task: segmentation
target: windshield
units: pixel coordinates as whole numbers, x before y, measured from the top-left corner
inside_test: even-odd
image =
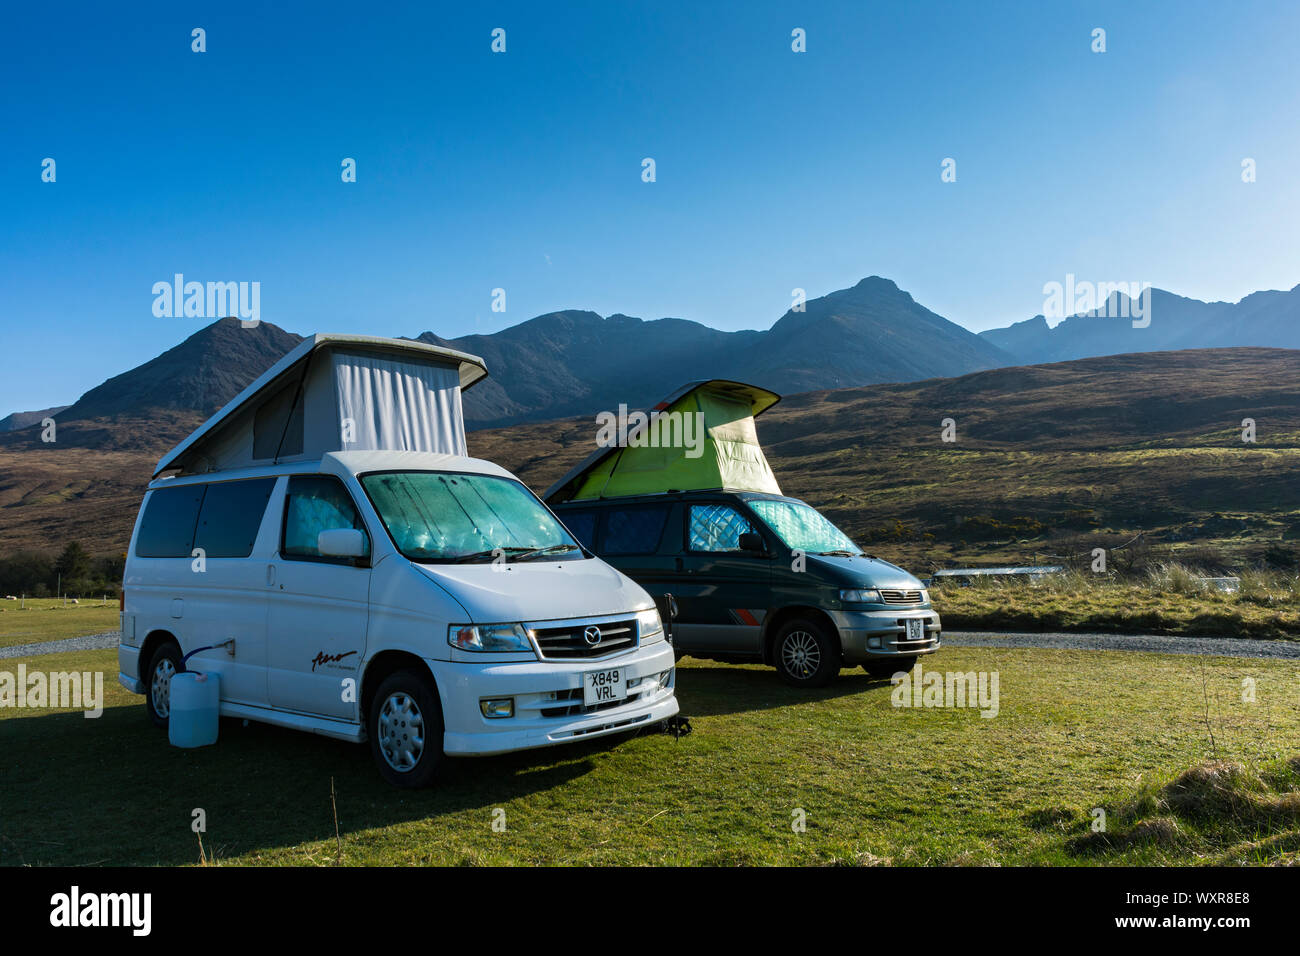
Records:
[[[489,563],[495,560],[552,560],[584,556],[576,542],[531,492],[518,481],[489,475],[434,472],[388,472],[366,475],[359,479],[399,551],[409,559],[421,562],[444,562]]]
[[[752,499],[747,501],[748,505],[789,548],[807,553],[846,553],[859,556],[862,552],[853,541],[816,510],[804,502],[768,499]]]

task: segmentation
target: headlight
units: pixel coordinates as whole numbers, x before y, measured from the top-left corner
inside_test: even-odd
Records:
[[[464,625],[450,625],[448,633],[448,642],[452,647],[471,652],[531,652],[533,648],[526,628],[521,624]]]
[[[927,589],[922,589],[920,592],[922,604],[930,604],[930,596]]]
[[[875,589],[849,589],[840,591],[840,601],[847,603],[871,603],[876,604],[883,603],[879,590]]]
[[[651,608],[636,613],[640,640],[643,644],[658,640],[663,637],[663,625],[657,609]]]

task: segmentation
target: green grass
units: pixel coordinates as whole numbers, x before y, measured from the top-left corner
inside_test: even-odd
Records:
[[[946,584],[931,591],[936,609],[940,612],[945,629],[1106,631],[1283,639],[1300,639],[1300,583],[1293,574],[1252,572],[1242,574],[1240,591],[1228,594],[1203,585],[1197,579],[1199,572],[1176,564],[1162,565],[1145,577],[1124,580],[1080,571],[1048,576],[1033,584],[1023,579],[978,579],[970,586]]]
[[[0,864],[186,864],[198,861],[198,842],[189,825],[194,808],[206,810],[205,849],[221,864],[330,865],[338,853],[329,789],[334,778],[344,864],[898,864],[1174,864],[1268,862],[1291,858],[1300,844],[1300,818],[1290,812],[1298,780],[1284,772],[1300,731],[1300,690],[1293,663],[1126,653],[990,648],[947,648],[925,663],[934,669],[998,671],[1001,713],[987,720],[975,710],[893,708],[890,687],[854,669],[824,690],[801,693],[783,686],[771,669],[682,661],[678,696],[695,732],[683,739],[648,734],[483,759],[449,761],[435,790],[404,793],[381,782],[365,748],[275,728],[224,721],[217,747],[179,751],[147,723],[141,700],[118,687],[113,651],[82,652],[0,662],[0,668],[95,669],[105,672],[106,711],[97,721],[75,713],[0,709],[0,749],[6,764],[0,787]],[[1273,811],[1177,814],[1153,798],[1180,775],[1212,758],[1241,764],[1245,778],[1264,782],[1255,795]],[[1090,811],[1107,808],[1114,841],[1089,836]],[[806,812],[806,833],[790,829],[794,810]],[[495,808],[505,810],[506,832],[491,829]],[[1255,703],[1243,701],[1243,679],[1255,681]],[[1171,839],[1166,824],[1142,821],[1173,816],[1179,829]]]
[[[75,605],[55,599],[39,599],[27,598],[23,601],[0,600],[0,647],[10,647],[30,643],[77,637],[117,629],[119,625],[119,605],[115,595],[110,595],[106,604],[95,598],[88,598]]]

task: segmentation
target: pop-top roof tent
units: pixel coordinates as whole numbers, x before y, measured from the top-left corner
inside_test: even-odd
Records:
[[[462,455],[467,454],[460,392],[488,375],[480,357],[415,341],[352,335],[316,334],[305,339],[159,461],[153,477],[175,468],[185,475],[286,462],[318,460],[326,452],[344,450],[407,450]]]
[[[753,418],[780,401],[780,395],[760,387],[726,380],[690,382],[645,413],[645,422],[627,429],[626,440],[600,448],[549,488],[543,497],[549,503],[693,490],[732,490],[782,494],[758,441]],[[697,416],[693,420],[704,425],[699,435],[674,414]]]

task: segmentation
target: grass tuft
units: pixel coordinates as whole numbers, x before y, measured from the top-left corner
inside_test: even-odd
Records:
[[[1108,821],[1107,831],[1079,833],[1068,842],[1072,854],[1093,855],[1144,848],[1184,852],[1206,857],[1218,854],[1218,862],[1286,862],[1300,838],[1300,756],[1256,768],[1237,761],[1211,760],[1196,764],[1162,786],[1142,785],[1130,800],[1120,803]]]

